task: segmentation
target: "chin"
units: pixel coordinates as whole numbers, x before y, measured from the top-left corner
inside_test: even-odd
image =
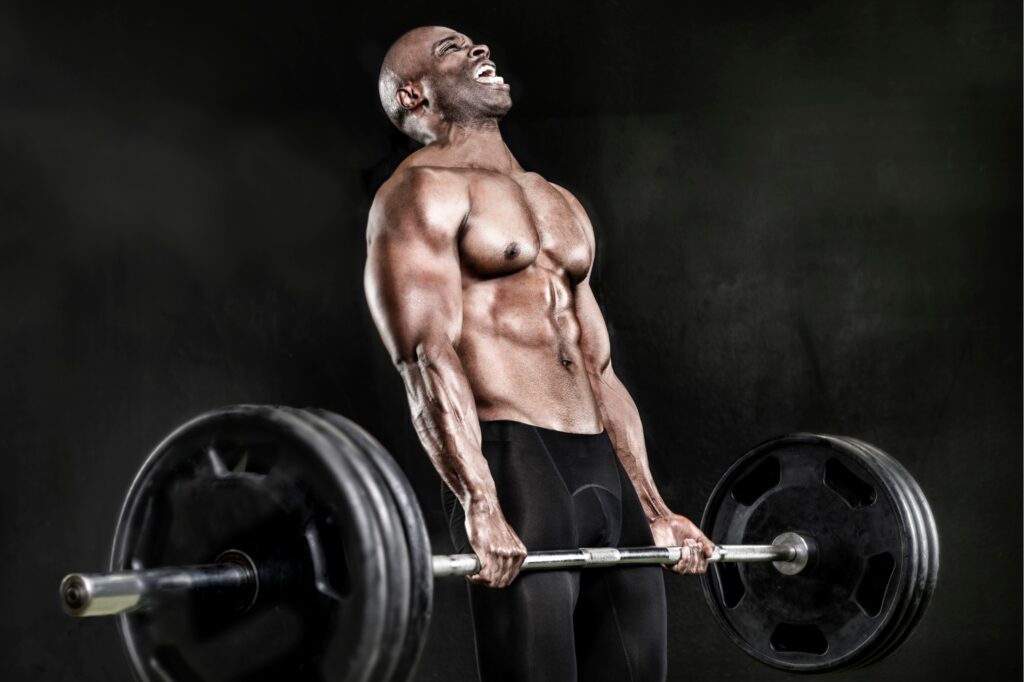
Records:
[[[507,113],[512,106],[513,102],[511,95],[508,91],[504,91],[500,97],[496,98],[496,102],[494,108],[502,114]]]
[[[501,118],[511,109],[512,103],[511,98],[506,95],[501,97],[497,97],[487,98],[487,101],[482,101],[475,107],[476,115],[488,118]]]

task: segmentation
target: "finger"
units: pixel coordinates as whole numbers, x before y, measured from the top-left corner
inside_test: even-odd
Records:
[[[702,542],[697,540],[693,540],[690,546],[692,559],[691,566],[691,571],[698,574],[706,571],[706,563],[705,548]]]
[[[681,546],[681,559],[673,567],[673,571],[680,574],[685,574],[688,572],[691,561],[691,552],[687,542],[685,539]]]
[[[509,553],[504,559],[503,565],[504,571],[504,581],[502,586],[506,587],[512,583],[517,577],[521,563],[521,559],[517,553]]]
[[[487,559],[481,562],[484,564],[480,571],[471,578],[475,583],[489,587],[497,587],[498,578],[500,577],[495,565],[495,561],[492,557],[488,557]]]
[[[526,559],[527,555],[525,547],[521,546],[516,548],[509,558],[510,570],[510,582],[516,579],[521,571]]]
[[[703,554],[703,548],[695,541],[691,539],[687,539],[686,542],[687,553],[689,558],[687,572],[691,574],[698,572],[699,568],[699,563]]]
[[[511,564],[508,557],[502,557],[500,563],[500,567],[497,572],[495,584],[496,587],[501,588],[507,587],[511,583],[512,577]]]
[[[681,559],[673,568],[673,570],[678,573],[684,575],[690,573],[693,560],[693,553],[691,548],[686,543],[682,546]]]
[[[492,586],[493,582],[493,570],[489,562],[482,567],[480,571],[469,578],[471,581],[477,584],[488,586]]]

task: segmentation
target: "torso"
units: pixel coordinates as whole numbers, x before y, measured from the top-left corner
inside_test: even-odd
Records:
[[[484,169],[432,167],[432,171],[451,175],[443,179],[466,189],[469,212],[455,233],[460,259],[463,289],[463,321],[456,349],[474,396],[480,421],[508,419],[566,432],[597,433],[603,428],[580,348],[580,329],[574,309],[574,287],[588,274],[593,254],[586,233],[562,192],[538,174],[526,171],[507,174]]]

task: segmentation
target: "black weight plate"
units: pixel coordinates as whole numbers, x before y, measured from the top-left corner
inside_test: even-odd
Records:
[[[433,591],[432,552],[426,524],[414,490],[399,466],[383,446],[367,432],[355,423],[337,414],[321,409],[312,411],[324,417],[363,443],[364,451],[371,455],[380,472],[389,483],[388,487],[394,497],[404,524],[406,540],[409,546],[411,590],[406,636],[395,679],[411,679],[425,644],[431,616]]]
[[[846,439],[873,454],[890,466],[900,480],[904,482],[915,502],[920,524],[925,542],[923,546],[926,555],[917,592],[917,602],[916,607],[902,630],[886,646],[860,667],[874,662],[894,651],[913,633],[927,609],[937,586],[940,558],[938,529],[930,506],[919,485],[902,464],[877,447],[855,438],[846,437]]]
[[[908,597],[918,573],[917,529],[907,510],[907,501],[887,470],[848,443],[812,434],[795,434],[763,443],[734,463],[716,487],[705,510],[701,528],[720,544],[768,544],[782,532],[793,531],[812,538],[818,549],[808,566],[797,576],[782,576],[770,563],[715,564],[702,579],[706,600],[725,631],[745,652],[769,665],[789,671],[818,672],[842,670],[869,656],[891,631],[889,624],[908,608]]]
[[[872,647],[864,652],[863,656],[850,663],[848,669],[863,667],[883,657],[912,621],[922,599],[922,587],[929,568],[929,548],[924,526],[916,498],[898,469],[892,466],[895,461],[888,457],[880,457],[853,440],[845,437],[835,437],[860,451],[865,458],[872,459],[885,472],[888,479],[892,481],[902,503],[902,512],[912,523],[913,533],[908,535],[916,557],[916,572],[912,575],[908,575],[910,585],[899,608],[894,610],[893,616],[887,624],[885,629],[874,639]]]
[[[891,646],[892,650],[901,645],[913,632],[924,615],[933,596],[937,585],[940,561],[939,539],[937,525],[929,504],[917,482],[907,473],[908,481],[913,492],[918,499],[926,531],[925,535],[929,538],[930,552],[930,560],[929,569],[923,587],[924,594],[919,607],[913,619],[901,636]]]
[[[917,569],[910,581],[910,586],[899,609],[894,609],[894,615],[883,632],[876,637],[870,650],[866,651],[864,655],[851,663],[846,669],[855,669],[869,665],[873,661],[879,659],[912,619],[920,601],[920,587],[924,576],[928,569],[928,554],[927,543],[916,500],[897,470],[889,466],[890,458],[879,458],[873,453],[851,439],[846,437],[833,437],[859,450],[864,457],[870,459],[887,472],[887,476],[892,480],[904,504],[904,512],[914,528],[916,563]]]
[[[863,648],[860,655],[848,661],[843,670],[863,667],[876,660],[880,659],[912,620],[919,604],[923,579],[928,569],[929,550],[925,531],[917,501],[893,459],[887,456],[879,456],[863,447],[850,438],[833,436],[818,436],[823,438],[842,443],[845,447],[854,448],[866,459],[874,462],[882,479],[890,486],[902,517],[908,520],[908,530],[905,539],[910,549],[906,579],[906,589],[901,600],[891,608],[892,614],[885,626],[872,638],[870,645]]]
[[[354,437],[340,429],[331,420],[313,410],[301,410],[302,415],[331,438],[341,442],[338,449],[349,454],[353,468],[357,471],[366,493],[365,503],[379,522],[385,550],[385,568],[388,596],[381,650],[369,678],[374,681],[386,682],[392,679],[399,664],[402,646],[406,634],[410,585],[409,575],[410,567],[404,527],[388,483],[377,469],[372,456],[367,450],[368,443],[363,439]]]
[[[119,615],[118,625],[137,678],[144,680],[367,680],[381,645],[386,604],[385,559],[378,524],[364,503],[364,493],[345,453],[304,419],[274,406],[240,406],[218,409],[198,417],[178,428],[155,449],[138,473],[125,500],[114,541],[111,569],[116,571],[214,562],[225,549],[241,550],[253,558],[261,580],[255,603],[246,611],[224,609],[224,604],[184,597],[152,609]]]

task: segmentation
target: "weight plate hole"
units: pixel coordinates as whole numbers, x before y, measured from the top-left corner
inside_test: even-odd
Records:
[[[751,471],[736,482],[731,489],[732,497],[741,504],[750,506],[764,494],[779,484],[781,477],[781,468],[779,460],[773,457],[769,457],[764,460]]]
[[[335,601],[339,601],[351,594],[353,587],[350,571],[342,540],[338,536],[336,529],[330,528],[334,526],[333,518],[328,516],[320,520],[326,528],[320,528],[316,522],[312,522],[307,526],[304,534],[312,563],[315,584],[318,591]]]
[[[249,444],[215,441],[206,446],[204,451],[205,459],[200,465],[200,471],[212,473],[215,478],[232,478],[239,477],[259,480],[266,476],[271,465],[268,448],[257,444]]]
[[[892,555],[888,553],[880,553],[869,558],[866,563],[866,568],[855,593],[855,600],[868,616],[875,617],[880,613],[886,589],[893,574],[896,564]]]
[[[769,642],[772,649],[779,652],[805,653],[815,655],[824,655],[828,649],[828,643],[820,628],[816,625],[810,624],[794,624],[780,623],[775,628],[770,638]]]
[[[734,608],[738,605],[745,593],[745,588],[736,565],[731,563],[717,563],[714,568],[722,596],[723,603],[729,608]]]
[[[858,476],[837,459],[828,459],[825,466],[824,483],[844,500],[852,508],[860,508],[872,505],[877,497],[875,488]]]

